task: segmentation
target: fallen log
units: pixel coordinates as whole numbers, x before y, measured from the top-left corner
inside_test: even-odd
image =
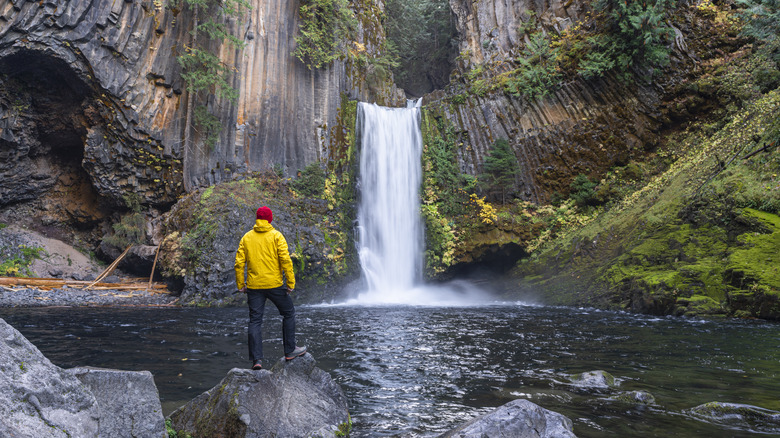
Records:
[[[9,277],[0,277],[0,286],[10,286],[53,289],[67,287],[95,290],[139,290],[150,289],[150,291],[157,293],[168,293],[167,289],[167,285],[160,283],[155,283],[150,287],[144,278],[142,282],[136,281],[117,283],[97,283],[89,281],[67,280],[51,278]]]

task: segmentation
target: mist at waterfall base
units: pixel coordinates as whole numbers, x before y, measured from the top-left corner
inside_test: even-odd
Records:
[[[493,300],[487,292],[466,281],[457,281],[433,285],[422,282],[424,243],[423,223],[420,213],[420,190],[422,179],[422,139],[420,127],[420,100],[411,101],[407,108],[391,108],[359,102],[356,130],[359,134],[361,148],[360,155],[358,227],[358,252],[363,274],[362,290],[341,305],[398,305],[453,306],[484,305]]]

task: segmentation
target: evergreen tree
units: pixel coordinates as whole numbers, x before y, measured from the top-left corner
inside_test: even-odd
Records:
[[[483,164],[483,172],[480,176],[480,181],[483,188],[490,194],[501,193],[501,203],[506,203],[506,197],[514,191],[516,184],[516,179],[520,173],[520,169],[518,161],[509,143],[506,139],[497,139],[486,158]]]

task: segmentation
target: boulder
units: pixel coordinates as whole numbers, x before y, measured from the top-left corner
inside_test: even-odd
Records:
[[[31,437],[35,436],[58,437],[98,437],[100,410],[95,396],[73,375],[52,364],[47,358],[18,331],[0,319],[0,435],[5,436]]]
[[[618,383],[614,377],[608,372],[600,370],[596,370],[568,376],[571,384],[577,387],[587,389],[607,389],[617,387]]]
[[[572,421],[563,415],[543,408],[527,400],[518,399],[504,405],[487,414],[478,417],[451,431],[444,434],[439,438],[480,438],[484,437],[499,438],[558,438],[575,437],[572,428]]]
[[[695,407],[690,410],[690,414],[695,418],[704,421],[718,424],[733,428],[752,431],[761,433],[780,434],[780,412],[745,404],[714,402],[710,402]]]
[[[125,371],[87,367],[77,367],[65,371],[78,378],[92,393],[96,397],[100,419],[100,437],[167,437],[159,394],[152,375],[149,371]]]
[[[341,389],[332,379],[329,374],[315,367],[315,360],[312,355],[307,354],[287,363],[283,358],[270,370],[232,369],[220,383],[171,414],[170,419],[174,429],[198,436],[267,437],[332,437],[349,432],[350,420],[346,398]]]

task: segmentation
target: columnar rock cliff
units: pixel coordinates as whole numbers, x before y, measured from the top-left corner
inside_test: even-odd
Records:
[[[182,79],[178,59],[193,42],[193,11],[186,7],[179,10],[160,1],[79,1],[53,0],[30,2],[16,0],[0,3],[0,158],[3,162],[0,205],[37,197],[55,185],[59,173],[84,175],[72,168],[83,167],[98,194],[121,206],[127,193],[138,193],[145,204],[170,205],[188,187],[218,182],[240,172],[282,167],[289,174],[323,157],[327,127],[334,122],[342,93],[367,99],[373,98],[365,86],[351,82],[345,62],[338,61],[324,69],[310,71],[291,54],[298,25],[298,1],[253,1],[240,18],[227,20],[228,29],[247,45],[243,49],[213,43],[208,47],[236,69],[231,84],[241,95],[236,104],[211,95],[205,103],[221,122],[220,138],[212,149],[204,144],[203,133],[186,125],[194,104]],[[45,158],[53,155],[68,156],[67,160]],[[376,30],[364,29],[365,34],[376,34]]]
[[[571,181],[579,174],[597,178],[613,165],[624,165],[656,145],[658,133],[663,117],[659,110],[661,87],[653,86],[627,85],[614,76],[592,81],[576,80],[565,83],[550,96],[534,99],[513,96],[503,91],[472,92],[473,78],[466,79],[470,72],[479,70],[487,82],[515,67],[513,60],[519,55],[531,32],[541,30],[550,34],[564,31],[583,15],[585,2],[536,2],[520,1],[508,2],[451,0],[450,5],[456,17],[460,43],[459,65],[447,90],[430,93],[424,100],[429,108],[445,117],[459,130],[461,141],[459,154],[461,170],[473,174],[479,174],[485,156],[496,139],[508,139],[521,165],[520,197],[533,202],[547,202],[554,193],[566,194]],[[685,53],[678,48],[678,56]]]

